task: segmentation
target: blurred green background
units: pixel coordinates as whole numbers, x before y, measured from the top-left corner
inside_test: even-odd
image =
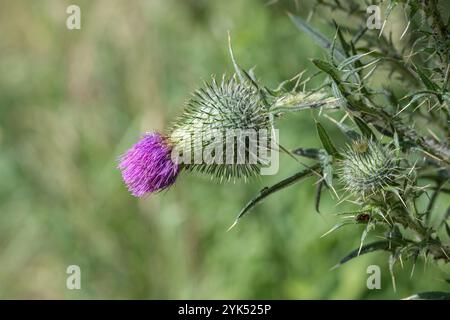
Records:
[[[279,174],[248,183],[217,185],[202,177],[182,176],[168,192],[138,200],[129,195],[115,166],[117,157],[135,142],[142,132],[163,129],[181,110],[190,92],[213,74],[231,73],[232,69],[227,50],[227,30],[231,32],[236,57],[245,69],[257,65],[256,74],[264,84],[272,87],[305,69],[314,70],[308,59],[324,56],[324,52],[296,30],[284,12],[290,9],[305,18],[310,8],[310,1],[280,1],[272,5],[256,0],[190,0],[10,1],[2,0],[0,14],[0,298],[127,299],[251,299],[255,298],[306,299],[358,299],[401,298],[420,291],[446,289],[443,272],[437,266],[418,264],[410,281],[411,263],[396,267],[397,293],[392,288],[386,253],[364,255],[334,271],[329,269],[358,245],[362,227],[343,229],[324,238],[320,238],[337,220],[331,213],[345,210],[345,206],[336,207],[329,194],[323,196],[322,216],[314,212],[314,180],[290,188],[268,199],[231,231],[226,231],[243,205],[262,188],[296,172],[300,167],[288,157],[282,156]],[[279,122],[281,143],[288,148],[318,146],[312,115],[307,112]],[[70,31],[65,27],[66,9],[71,3],[81,6],[82,29]],[[368,290],[366,267],[379,264],[382,274],[382,290]],[[80,265],[82,290],[67,290],[66,285],[66,267]],[[332,31],[318,14],[312,21],[330,35]]]

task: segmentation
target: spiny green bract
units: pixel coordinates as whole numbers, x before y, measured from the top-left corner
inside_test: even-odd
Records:
[[[260,155],[269,153],[271,122],[268,107],[257,87],[248,80],[238,80],[235,75],[229,78],[223,76],[220,84],[213,77],[211,83],[205,83],[204,87],[199,89],[194,92],[185,109],[172,128],[171,139],[180,149],[188,150],[190,162],[181,164],[183,169],[207,174],[220,180],[234,180],[259,175],[261,166],[267,165],[267,158]],[[256,160],[251,162],[247,159],[243,164],[237,160],[238,139],[246,139],[244,154],[254,156]],[[260,137],[242,137],[236,136],[232,138],[239,130],[257,132],[261,129],[267,131],[267,141],[260,143]],[[221,160],[213,163],[205,163],[205,161],[194,161],[195,154],[202,154],[207,148],[212,149],[211,156]],[[234,151],[233,159],[227,159],[225,143],[227,137],[231,139]],[[215,139],[218,135],[222,135],[222,140]],[[256,150],[250,146],[255,146]]]
[[[378,142],[371,140],[362,139],[353,142],[343,154],[344,159],[342,160],[340,170],[341,178],[346,190],[358,197],[365,198],[378,194],[383,193],[387,188],[395,186],[401,173],[399,165],[400,160],[397,156],[396,151],[388,145],[384,145]]]

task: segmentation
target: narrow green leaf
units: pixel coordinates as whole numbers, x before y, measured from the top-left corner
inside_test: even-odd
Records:
[[[365,53],[354,55],[344,60],[338,65],[337,69],[342,70],[347,66],[358,61],[365,56],[369,55],[373,52],[369,52]]]
[[[377,111],[368,107],[361,102],[355,99],[354,100],[351,96],[349,97],[348,98],[350,102],[348,103],[351,104],[352,109],[357,110],[359,111],[370,115],[379,117],[380,115]]]
[[[448,67],[444,78],[444,79],[441,91],[444,93],[448,90],[448,87],[450,79],[450,70]],[[449,18],[450,20],[450,16],[449,14]]]
[[[329,75],[335,83],[339,84],[341,82],[340,77],[339,70],[327,61],[318,59],[312,59],[312,61],[315,66]]]
[[[312,61],[318,68],[326,73],[330,76],[333,81],[332,86],[335,97],[344,105],[341,106],[345,107],[348,103],[352,110],[357,110],[361,112],[375,116],[379,116],[378,112],[368,107],[361,102],[352,97],[346,90],[342,83],[339,70],[331,64],[326,61],[317,59],[313,59]]]
[[[436,91],[440,91],[439,86],[432,82],[426,75],[419,67],[415,67],[417,68],[415,69],[420,78],[428,90]]]
[[[336,64],[335,57],[336,42],[337,38],[337,32],[336,32],[333,38],[329,55],[330,57],[330,61],[334,64]]]
[[[375,140],[376,136],[375,135],[368,125],[360,118],[356,116],[354,116],[353,119],[356,124],[361,132],[366,138]]]
[[[410,15],[409,13],[410,19],[413,18],[418,11],[421,7],[419,4],[420,2],[415,3],[417,2],[411,1],[413,2],[409,2],[410,6]]]
[[[306,21],[301,18],[290,13],[287,14],[291,20],[297,28],[305,33],[313,39],[317,44],[326,49],[330,49],[332,45],[332,42],[319,32],[310,26]],[[345,59],[345,54],[341,50],[337,49],[333,51],[337,59],[341,60]]]
[[[345,124],[337,121],[331,117],[325,116],[329,119],[340,129],[342,133],[346,135],[349,139],[354,140],[358,140],[361,138],[360,134]]]
[[[339,41],[344,52],[346,56],[349,56],[350,54],[351,47],[347,42],[344,37],[341,31],[341,30],[335,21],[333,21],[335,26],[337,30],[337,33]]]
[[[442,292],[432,291],[430,292],[424,292],[415,294],[409,297],[402,299],[405,300],[450,300],[450,292]]]
[[[445,227],[446,231],[448,237],[450,237],[450,227],[448,223],[445,223]]]
[[[316,170],[320,169],[320,165],[317,164],[305,170],[299,172],[290,177],[283,180],[270,187],[266,187],[262,189],[258,195],[248,202],[246,206],[242,209],[233,225],[234,226],[239,219],[240,219],[252,209],[259,203],[267,197],[273,194],[306,178],[312,175]]]
[[[352,37],[351,44],[352,46],[356,45],[359,41],[364,35],[367,31],[368,30],[367,26],[365,26],[358,30],[358,31],[353,38]]]
[[[448,236],[450,237],[450,227],[447,221],[450,217],[450,207],[448,207],[446,212],[441,218],[441,222],[440,220],[437,224],[439,229],[442,225],[445,225],[445,228]]]
[[[356,257],[358,257],[359,252],[359,256],[368,253],[380,250],[389,251],[390,247],[390,242],[388,241],[377,241],[379,242],[375,242],[362,246],[360,250],[360,248],[354,250],[347,255],[335,266],[331,269],[334,269],[338,267],[352,259]]]
[[[319,137],[324,148],[327,152],[335,158],[339,159],[342,158],[338,151],[332,142],[329,136],[323,127],[319,122],[316,122],[316,127]]]
[[[434,95],[438,98],[444,98],[442,99],[446,100],[445,94],[443,95],[439,92],[432,90],[420,90],[404,97],[403,99],[409,99],[413,98],[418,97],[418,98],[425,97],[428,95]],[[450,96],[449,97],[450,99]]]

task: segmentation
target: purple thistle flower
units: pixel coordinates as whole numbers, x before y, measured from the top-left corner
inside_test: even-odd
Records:
[[[148,193],[152,193],[160,191],[167,188],[174,183],[179,172],[179,166],[171,160],[171,153],[172,149],[165,137],[158,133],[146,133],[138,143],[137,143],[123,155],[120,158],[120,162],[118,167],[122,172],[122,176],[124,181],[132,195],[136,197],[141,197]]]

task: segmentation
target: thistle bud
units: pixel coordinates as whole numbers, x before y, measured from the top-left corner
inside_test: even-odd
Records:
[[[268,164],[267,154],[270,150],[271,124],[268,109],[258,89],[248,81],[238,81],[235,76],[228,79],[224,77],[219,85],[213,77],[211,84],[205,83],[204,87],[194,92],[183,114],[174,124],[170,138],[175,144],[183,169],[204,173],[221,180],[226,180],[250,177],[259,174],[261,166]]]
[[[396,181],[400,176],[400,168],[398,164],[400,160],[393,149],[388,146],[372,140],[361,139],[352,143],[343,154],[344,159],[342,160],[340,170],[341,180],[345,187],[345,189],[358,197],[364,198],[381,193],[388,188],[396,185]]]

